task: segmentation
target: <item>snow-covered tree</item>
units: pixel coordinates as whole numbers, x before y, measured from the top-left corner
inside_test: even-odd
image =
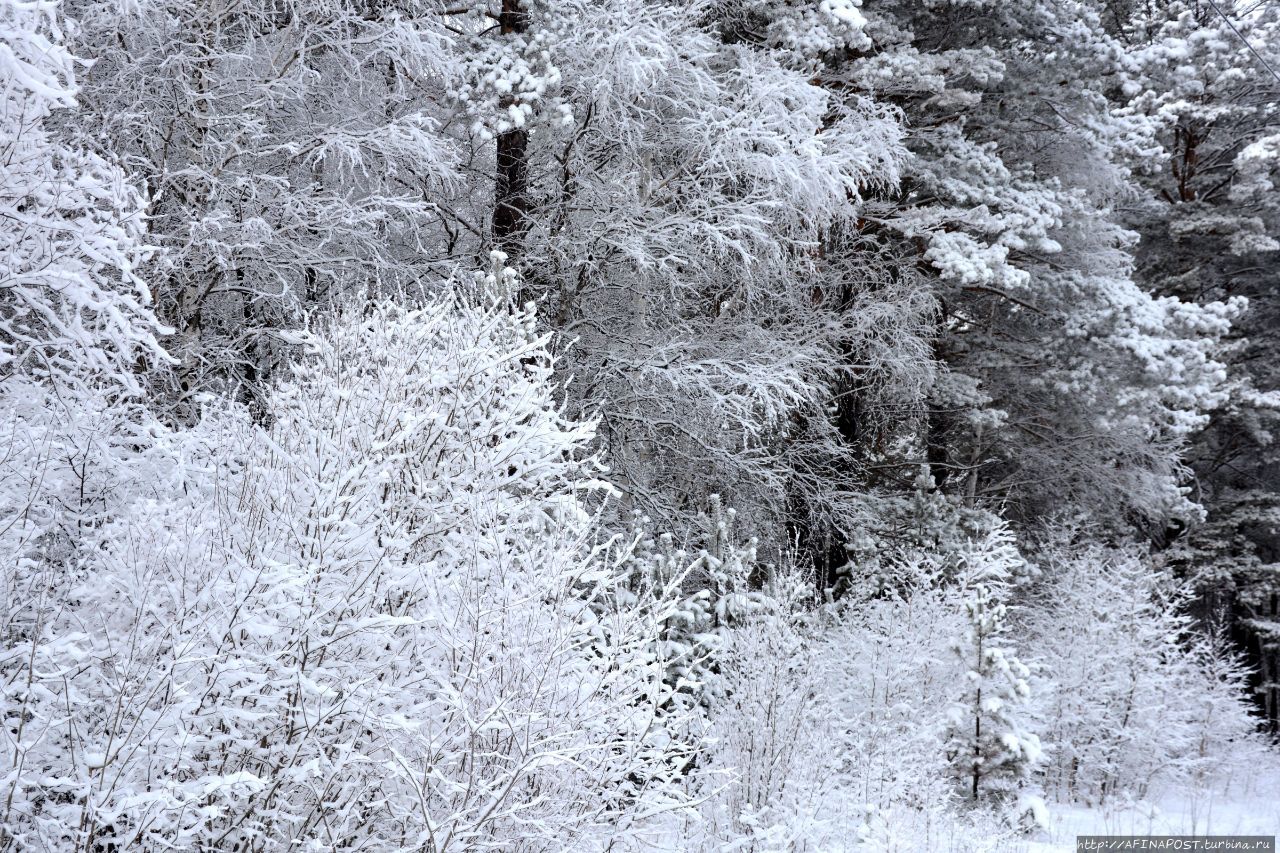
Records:
[[[153,360],[164,357],[156,337],[163,331],[151,312],[151,295],[137,272],[146,255],[142,200],[118,166],[101,155],[66,142],[54,128],[55,113],[72,111],[78,103],[77,62],[66,47],[57,3],[5,0],[0,6],[0,207],[0,382],[21,374],[59,382],[88,379],[105,380],[137,392],[136,359]]]
[[[1012,512],[1033,515],[1066,505],[1087,507],[1109,518],[1162,519],[1195,512],[1181,491],[1180,447],[1223,396],[1224,371],[1215,349],[1238,305],[1185,303],[1149,295],[1132,279],[1131,235],[1119,226],[1116,208],[1132,190],[1125,157],[1154,147],[1149,122],[1114,110],[1104,93],[1123,67],[1123,48],[1105,29],[1096,3],[1052,0],[1014,4],[967,0],[956,3],[878,3],[864,8],[872,49],[840,65],[839,79],[903,106],[911,151],[900,188],[866,213],[868,227],[881,234],[914,281],[934,294],[938,309],[932,352],[941,369],[929,392],[928,421],[920,439],[939,488],[979,500],[1000,496]]]
[[[1045,581],[1023,612],[1029,634],[1028,649],[1050,675],[1044,692],[1035,699],[1052,747],[1043,770],[1045,786],[1059,797],[1094,803],[1117,797],[1143,798],[1229,776],[1258,746],[1238,664],[1217,639],[1196,639],[1188,613],[1189,587],[1174,581],[1139,553],[1068,544],[1053,546],[1042,557]]]
[[[771,609],[771,597],[763,591],[770,568],[757,564],[756,540],[738,541],[735,509],[723,507],[717,494],[711,497],[709,512],[700,518],[699,529],[687,548],[677,548],[670,532],[653,537],[642,518],[637,526],[635,538],[625,557],[629,582],[623,593],[623,607],[637,599],[666,595],[677,589],[679,602],[662,624],[659,656],[667,662],[669,682],[678,703],[706,703],[725,691],[718,674],[720,649],[731,627],[754,613]]]
[[[952,650],[960,662],[963,689],[950,709],[950,725],[943,748],[964,792],[972,802],[1009,800],[1028,777],[1043,753],[1039,738],[1033,731],[1027,705],[1031,672],[1011,648],[1006,619],[1010,584],[1022,563],[1007,530],[999,529],[963,550],[955,569],[965,617],[963,635],[953,640]]]
[[[1197,497],[1209,511],[1208,525],[1179,544],[1178,569],[1196,584],[1206,612],[1225,607],[1225,616],[1247,641],[1260,667],[1275,672],[1280,664],[1273,637],[1252,627],[1273,621],[1280,574],[1275,567],[1274,517],[1279,510],[1276,455],[1278,355],[1275,257],[1280,250],[1280,206],[1273,187],[1280,176],[1280,47],[1280,13],[1272,6],[1230,2],[1211,4],[1167,0],[1140,6],[1116,5],[1121,35],[1129,49],[1129,73],[1117,101],[1155,125],[1157,148],[1135,162],[1145,193],[1127,214],[1144,238],[1138,248],[1139,273],[1150,290],[1198,302],[1245,297],[1249,305],[1231,335],[1229,394],[1198,438],[1189,459],[1196,476]],[[1280,718],[1280,694],[1273,688],[1266,693],[1273,727]]]
[[[983,799],[998,799],[1011,793],[1011,784],[1026,778],[1042,753],[1038,737],[1028,731],[1025,718],[1019,712],[1031,693],[1028,683],[1030,671],[1005,644],[1005,624],[1006,606],[989,587],[979,584],[964,602],[969,624],[962,641],[956,643],[955,650],[967,667],[964,676],[968,682],[965,696],[955,705],[953,730],[945,748],[969,796],[975,803]]]
[[[469,103],[489,106],[475,121],[509,151],[501,136],[518,128],[526,135],[520,209],[520,255],[526,295],[546,299],[544,318],[572,344],[564,356],[574,402],[601,417],[600,434],[615,479],[626,493],[621,511],[638,510],[681,538],[714,492],[741,511],[770,560],[785,539],[788,518],[803,512],[828,513],[854,482],[847,448],[831,425],[829,407],[846,375],[841,351],[910,352],[911,336],[896,334],[925,310],[910,294],[891,287],[883,300],[846,295],[843,274],[857,270],[823,262],[825,235],[855,222],[861,196],[894,180],[901,152],[895,115],[868,99],[839,97],[815,83],[781,43],[741,40],[730,33],[733,10],[654,0],[612,0],[593,4],[520,3],[522,32],[482,31],[472,65],[484,87]],[[844,27],[837,17],[814,9],[813,25]],[[891,384],[885,372],[865,382]]]
[[[688,747],[668,736],[657,715],[670,699],[656,634],[676,600],[650,597],[611,607],[626,572],[595,546],[594,520],[583,501],[597,470],[586,448],[593,427],[562,418],[550,379],[553,364],[532,312],[447,298],[413,310],[376,302],[319,325],[298,362],[265,399],[269,427],[257,425],[243,407],[218,407],[190,431],[156,442],[149,454],[167,474],[91,537],[97,547],[47,593],[57,598],[44,621],[5,643],[3,839],[24,849],[290,849],[300,842],[317,849],[588,849],[645,834],[647,821],[680,804],[666,783]]]
[[[124,167],[146,185],[151,240],[162,250],[145,269],[161,317],[176,330],[169,349],[180,361],[175,398],[236,387],[252,398],[284,355],[269,331],[296,323],[302,312],[365,288],[375,290],[409,285],[452,267],[443,234],[461,228],[450,210],[461,154],[442,127],[452,113],[427,109],[447,97],[455,75],[450,37],[435,9],[360,2],[262,2],[210,4],[185,0],[148,0],[128,4],[75,0],[68,5],[78,21],[76,48],[94,63],[83,75],[83,136],[112,149]]]

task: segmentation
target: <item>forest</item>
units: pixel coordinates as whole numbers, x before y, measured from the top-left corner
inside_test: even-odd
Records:
[[[1277,835],[1280,826],[1280,1],[1247,0],[0,0],[0,853],[711,851],[1068,853],[1082,834]]]

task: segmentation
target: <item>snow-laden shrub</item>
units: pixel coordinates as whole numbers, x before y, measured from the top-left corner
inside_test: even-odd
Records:
[[[824,798],[834,793],[838,783],[829,754],[823,757],[824,746],[831,747],[831,732],[816,709],[822,698],[812,655],[814,645],[809,598],[813,581],[792,568],[778,572],[761,592],[760,605],[721,632],[713,659],[718,691],[709,698],[709,722],[706,751],[692,784],[703,801],[698,821],[686,833],[695,840],[690,849],[802,849],[827,837]]]
[[[966,628],[961,596],[927,582],[839,607],[817,654],[822,683],[828,685],[830,712],[837,726],[836,747],[852,801],[877,813],[924,810],[933,803],[944,804],[956,795],[943,745],[950,709],[962,694],[961,666],[951,646]]]
[[[955,780],[957,757],[950,748],[976,694],[969,661],[956,650],[973,631],[968,606],[978,588],[1001,589],[1020,561],[1003,527],[979,539],[956,543],[944,559],[903,559],[894,570],[899,586],[855,585],[842,601],[813,610],[784,572],[772,585],[767,606],[730,631],[717,661],[725,695],[712,706],[706,760],[700,768],[704,849],[906,851],[974,848],[1001,835],[1017,835],[1017,821],[1036,792],[1016,773],[1006,782],[1009,798],[981,798],[979,810],[971,809]],[[983,746],[1001,745],[1013,728],[1033,742],[1027,710],[1013,701],[999,714],[981,705],[984,723],[1007,723],[984,733]]]
[[[646,596],[617,607],[624,568],[595,545],[594,517],[583,508],[597,468],[585,451],[593,426],[564,419],[554,401],[547,341],[533,335],[534,314],[446,300],[413,311],[380,303],[340,317],[307,340],[307,353],[265,400],[265,428],[241,406],[218,407],[189,432],[164,436],[142,454],[156,473],[88,533],[72,571],[51,584],[20,631],[10,628],[0,662],[4,699],[0,847],[27,849],[230,850],[478,850],[589,849],[642,838],[651,819],[681,805],[665,781],[687,760],[658,717],[670,698],[657,638],[675,600]]]
[[[739,542],[736,527],[737,511],[723,506],[718,495],[711,495],[708,512],[698,517],[698,529],[686,547],[677,547],[671,533],[653,534],[645,517],[635,519],[632,543],[622,556],[629,580],[620,593],[619,606],[627,607],[646,597],[665,597],[675,592],[678,601],[662,622],[658,655],[666,661],[668,683],[674,691],[673,701],[686,708],[706,706],[723,696],[726,688],[719,675],[721,655],[732,628],[751,616],[776,608],[777,602],[769,590],[759,588],[759,579],[751,577],[763,568],[757,563],[756,539]]]
[[[155,423],[143,405],[120,401],[115,383],[39,381],[20,376],[0,382],[0,754],[0,850],[61,848],[73,845],[49,810],[75,801],[69,792],[55,790],[51,780],[59,776],[84,777],[84,756],[69,751],[64,738],[78,736],[71,728],[83,714],[100,713],[101,708],[72,707],[69,686],[93,663],[83,642],[87,636],[81,592],[99,581],[100,550],[114,520],[130,516],[141,500],[182,489],[187,473],[178,450],[182,440]],[[38,821],[52,827],[56,842],[39,836]],[[60,727],[61,742],[50,727]]]
[[[1138,553],[1095,546],[1053,553],[1046,557],[1045,582],[1036,591],[1034,605],[1025,609],[1030,654],[1052,677],[1038,701],[1046,736],[1054,746],[1044,770],[1045,786],[1058,797],[1097,803],[1115,797],[1140,799],[1221,781],[1249,759],[1259,745],[1246,695],[1244,671],[1220,640],[1200,634],[1187,615],[1191,591]]]
[[[110,378],[135,391],[138,386],[132,373],[135,357],[164,358],[156,337],[162,330],[150,310],[150,291],[134,272],[145,256],[142,199],[117,166],[97,154],[68,145],[46,126],[55,112],[76,107],[76,59],[66,50],[56,2],[0,1],[0,381],[21,373],[65,381],[74,377]]]

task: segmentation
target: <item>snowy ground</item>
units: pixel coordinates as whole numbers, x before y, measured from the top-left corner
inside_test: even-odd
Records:
[[[1182,793],[1162,797],[1158,804],[1117,805],[1091,809],[1082,806],[1059,804],[1051,806],[1051,829],[1042,839],[1006,849],[1010,852],[1020,850],[1030,853],[1074,853],[1076,835],[1280,835],[1280,772],[1273,772],[1258,778],[1241,780],[1224,793]]]

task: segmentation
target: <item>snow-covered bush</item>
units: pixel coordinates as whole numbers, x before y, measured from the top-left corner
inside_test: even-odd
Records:
[[[720,691],[710,698],[706,753],[690,783],[703,801],[698,820],[687,832],[698,840],[693,849],[720,850],[738,845],[751,850],[805,849],[805,845],[833,846],[826,801],[838,792],[837,764],[829,750],[831,732],[819,708],[825,697],[813,654],[815,649],[811,604],[812,581],[793,567],[778,571],[760,592],[759,606],[722,632],[713,661]]]
[[[1017,831],[1016,819],[1032,800],[1033,786],[1004,785],[1021,796],[1001,799],[986,796],[997,776],[983,767],[983,810],[968,810],[953,773],[964,757],[947,754],[957,735],[957,715],[969,722],[958,730],[973,733],[970,711],[976,687],[969,674],[974,664],[956,654],[957,640],[973,630],[967,606],[980,587],[997,588],[1017,571],[1020,560],[1006,529],[1000,528],[979,539],[955,543],[945,558],[903,557],[895,568],[896,587],[855,585],[841,601],[815,609],[797,590],[794,572],[783,572],[767,590],[766,604],[752,617],[728,632],[718,661],[724,696],[711,705],[707,758],[699,769],[700,793],[708,797],[700,811],[707,850],[736,844],[751,850],[893,850],[966,849],[969,842]],[[1015,729],[1025,750],[1037,747],[1026,709],[1012,700],[1006,709],[981,705],[983,724],[1006,723],[983,733],[983,748]],[[998,673],[987,671],[981,684],[994,685]]]
[[[48,807],[74,802],[69,793],[55,789],[52,780],[62,776],[85,779],[84,754],[68,750],[48,727],[74,724],[79,714],[99,715],[102,708],[69,706],[72,696],[64,689],[88,667],[85,621],[97,618],[80,607],[80,590],[98,582],[97,559],[112,533],[111,520],[129,516],[142,499],[181,490],[186,473],[171,450],[175,437],[154,421],[143,404],[119,399],[119,385],[88,373],[87,382],[37,381],[22,375],[0,382],[0,744],[4,755],[0,762],[0,849],[60,849],[60,844],[28,834],[38,821],[53,826],[54,837],[75,827],[61,826]]]
[[[949,708],[959,699],[963,681],[951,644],[964,628],[963,611],[955,591],[944,589],[934,565],[916,563],[912,580],[898,589],[850,599],[835,608],[814,650],[817,683],[824,686],[823,716],[827,718],[831,738],[821,749],[835,762],[841,783],[840,801],[850,818],[839,833],[860,839],[867,850],[929,849],[950,831],[959,794],[951,782],[944,747]]]
[[[1053,745],[1043,769],[1044,784],[1055,796],[1095,803],[1114,797],[1145,798],[1223,779],[1259,745],[1244,688],[1244,672],[1218,639],[1198,637],[1186,612],[1190,591],[1136,552],[1086,546],[1054,553],[1044,558],[1046,582],[1035,591],[1035,600],[1025,609],[1030,654],[1052,677],[1037,702],[1047,738]]]
[[[757,563],[755,539],[739,542],[736,533],[736,510],[723,507],[717,494],[711,496],[709,512],[701,517],[696,537],[687,548],[677,548],[672,533],[652,535],[646,518],[637,518],[632,544],[623,557],[628,579],[618,604],[625,607],[647,596],[665,597],[675,590],[679,601],[661,625],[661,656],[667,663],[667,677],[677,702],[686,705],[704,704],[724,694],[725,686],[718,675],[719,656],[731,628],[747,617],[773,607],[774,601],[768,592],[759,588],[760,578],[751,577],[763,568]]]
[[[276,849],[477,850],[588,849],[643,837],[648,821],[680,805],[666,784],[688,747],[668,736],[657,715],[670,698],[656,639],[675,601],[647,597],[614,607],[625,570],[595,543],[594,517],[583,508],[597,468],[585,449],[593,427],[563,419],[554,400],[547,340],[533,334],[534,314],[446,299],[413,311],[379,303],[342,315],[306,338],[307,353],[267,397],[265,428],[238,405],[212,410],[196,428],[155,442],[145,454],[166,472],[105,524],[40,619],[6,643],[3,664],[6,716],[0,838],[23,849]]]
[[[0,381],[21,372],[64,381],[72,377],[111,378],[136,391],[134,358],[163,356],[156,338],[161,329],[150,312],[150,293],[134,270],[144,257],[142,200],[119,168],[99,155],[65,144],[47,125],[54,111],[76,107],[75,58],[64,48],[57,3],[1,0],[0,15]]]

